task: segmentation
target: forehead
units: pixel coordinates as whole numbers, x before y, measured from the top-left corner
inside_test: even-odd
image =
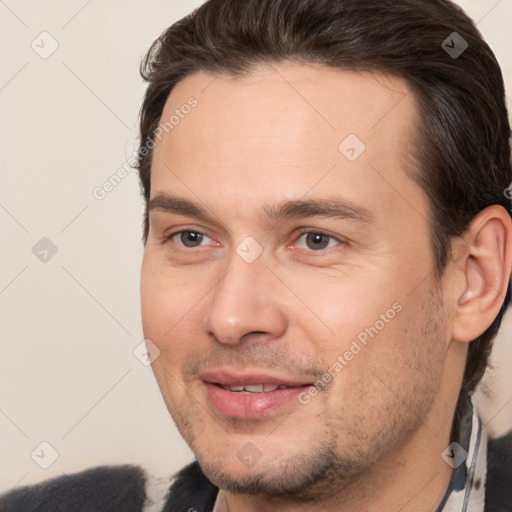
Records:
[[[406,82],[394,76],[379,73],[348,71],[319,65],[286,63],[261,65],[250,72],[235,76],[220,73],[216,75],[200,71],[186,77],[177,84],[169,96],[162,114],[162,122],[166,121],[193,96],[198,100],[199,108],[194,113],[203,120],[213,121],[207,117],[215,114],[215,128],[209,121],[198,135],[203,135],[206,142],[214,133],[222,134],[221,130],[235,126],[244,130],[238,136],[243,137],[271,134],[274,129],[286,127],[286,134],[306,135],[311,136],[319,131],[322,136],[328,135],[328,141],[336,142],[343,134],[357,132],[367,142],[384,138],[389,139],[390,130],[402,130],[399,142],[416,124],[417,119],[415,98]],[[189,137],[185,127],[175,131],[177,136]]]
[[[405,161],[411,161],[412,138],[418,119],[415,98],[404,81],[384,74],[348,71],[310,64],[283,63],[261,66],[242,76],[197,72],[180,81],[169,96],[160,121],[162,125],[175,116],[171,129],[164,131],[154,150],[151,196],[172,187],[181,189],[187,195],[198,187],[205,191],[219,190],[219,196],[236,203],[237,192],[245,191],[245,201],[258,201],[258,196],[265,193],[267,204],[274,194],[277,203],[281,197],[293,199],[308,193],[331,193],[335,190],[361,202],[374,203],[374,207],[387,207],[399,198],[415,197],[419,209],[426,208],[422,192],[405,172]],[[183,107],[190,103],[192,97],[197,104],[193,109]]]

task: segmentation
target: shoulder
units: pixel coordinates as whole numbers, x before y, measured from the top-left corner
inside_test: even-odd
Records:
[[[218,490],[204,475],[197,462],[193,462],[175,475],[169,488],[171,478],[153,479],[146,474],[141,467],[128,465],[120,466],[101,466],[77,473],[51,479],[38,484],[22,487],[0,495],[0,512],[88,512],[120,512],[143,512],[149,505],[152,511],[156,505],[159,511],[165,501],[163,512],[210,512],[213,508]]]
[[[218,490],[206,477],[202,471],[197,461],[196,461],[181,470],[175,477],[174,481],[170,489],[163,512],[211,512],[215,503]]]
[[[78,512],[95,512],[100,509],[106,512],[112,512],[121,510],[125,512],[141,512],[146,497],[145,490],[145,475],[142,469],[136,466],[101,466],[78,473],[55,478],[38,484],[17,489],[0,496],[0,511],[5,512],[68,512],[72,510]]]
[[[512,431],[507,434],[499,438],[489,440],[488,449],[488,454],[486,486],[486,506],[485,510],[491,512],[512,512]]]

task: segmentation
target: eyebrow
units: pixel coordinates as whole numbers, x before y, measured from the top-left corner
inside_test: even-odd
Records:
[[[160,210],[164,212],[196,217],[196,218],[207,221],[211,221],[212,217],[203,209],[198,206],[194,203],[188,200],[164,194],[158,194],[148,202],[146,210],[148,215],[154,210]]]
[[[375,216],[371,211],[364,207],[338,197],[330,197],[323,199],[295,200],[286,201],[276,206],[265,205],[263,219],[268,222],[276,222],[286,219],[297,219],[315,217],[333,218],[343,220],[348,220],[368,224],[375,223]],[[157,195],[149,201],[147,208],[148,215],[154,210],[159,210],[169,213],[191,216],[207,222],[214,222],[214,215],[209,214],[206,210],[189,200],[168,195],[163,193]]]
[[[332,218],[343,220],[349,220],[367,224],[371,224],[375,222],[375,217],[373,213],[366,208],[341,198],[337,197],[331,197],[323,199],[298,200],[286,201],[276,207],[265,206],[264,209],[266,218],[271,221],[279,221],[283,219],[290,218],[300,219],[301,218],[317,217]]]

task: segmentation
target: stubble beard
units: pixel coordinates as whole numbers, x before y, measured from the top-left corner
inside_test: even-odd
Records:
[[[373,410],[369,421],[367,401],[366,410],[354,410],[365,398],[365,390],[361,388],[363,396],[355,396],[352,405],[341,405],[339,412],[333,417],[327,418],[319,431],[313,434],[309,443],[302,442],[292,453],[267,454],[253,467],[240,473],[238,465],[233,471],[224,460],[212,460],[212,452],[201,440],[202,435],[209,435],[203,430],[200,435],[190,411],[175,407],[173,417],[182,435],[191,448],[207,478],[219,488],[232,493],[265,496],[279,502],[325,502],[327,497],[340,496],[347,487],[354,486],[387,454],[404,442],[424,424],[439,387],[442,370],[443,351],[434,348],[445,333],[442,314],[442,301],[438,287],[433,287],[430,292],[430,301],[423,306],[422,318],[414,328],[403,334],[404,343],[414,345],[412,356],[409,361],[415,369],[407,383],[399,379],[380,383],[378,402],[379,411]],[[374,385],[378,388],[379,376],[375,373]],[[372,394],[366,394],[366,398],[372,399]],[[254,444],[259,443],[255,435]]]

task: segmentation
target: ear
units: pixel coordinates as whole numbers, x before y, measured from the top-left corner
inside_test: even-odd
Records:
[[[455,314],[452,326],[452,339],[461,342],[470,342],[482,334],[491,324],[497,315],[504,301],[510,279],[512,260],[512,222],[508,213],[502,206],[493,205],[480,212],[473,220],[462,241],[463,250],[458,248],[459,257],[456,262],[457,283],[455,287]]]

